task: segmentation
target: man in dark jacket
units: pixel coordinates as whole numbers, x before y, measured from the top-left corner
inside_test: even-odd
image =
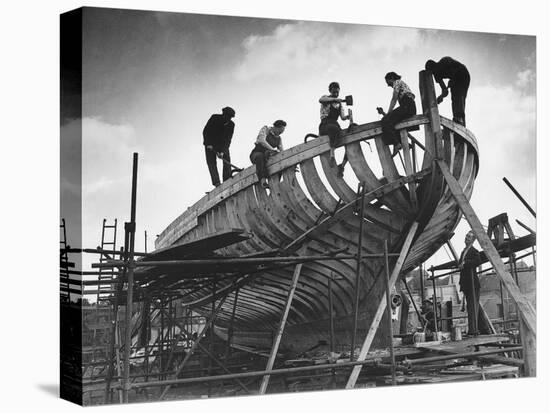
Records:
[[[231,119],[235,116],[235,111],[230,107],[226,107],[222,109],[222,114],[213,114],[208,121],[203,130],[203,142],[205,149],[206,160],[212,181],[212,184],[216,187],[220,185],[220,180],[216,162],[216,156],[224,161],[223,170],[223,182],[231,178],[230,154],[229,149],[234,130],[234,123]]]
[[[441,95],[437,97],[437,103],[441,103],[448,94],[448,88],[451,88],[451,95],[453,118],[452,120],[465,126],[465,104],[470,81],[470,75],[465,65],[450,57],[444,57],[437,62],[432,60],[428,60],[425,65],[425,69],[432,72],[435,80],[440,86],[442,91]],[[447,86],[443,81],[443,79],[450,79]]]
[[[460,275],[460,289],[465,295],[468,317],[468,334],[473,335],[477,335],[481,332],[488,333],[488,329],[486,323],[481,314],[479,302],[480,292],[480,284],[476,269],[481,263],[481,258],[479,252],[472,246],[476,238],[474,231],[470,231],[466,234],[465,241],[465,247],[461,254],[459,263]]]

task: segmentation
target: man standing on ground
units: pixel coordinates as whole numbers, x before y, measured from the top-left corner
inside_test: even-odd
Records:
[[[435,80],[440,86],[442,91],[441,95],[437,97],[437,104],[441,103],[448,94],[448,89],[451,88],[451,96],[453,117],[453,121],[466,126],[465,119],[465,104],[470,81],[470,75],[465,65],[450,57],[444,57],[437,62],[432,60],[428,60],[425,65],[425,69],[432,72]],[[443,81],[443,79],[450,79],[447,86]]]
[[[481,258],[479,252],[472,246],[476,238],[474,231],[469,231],[465,237],[465,247],[461,254],[459,262],[460,276],[459,285],[460,283],[460,289],[465,295],[468,317],[468,335],[477,335],[481,332],[488,333],[485,321],[481,315],[479,302],[480,294],[480,284],[476,269],[481,263]]]
[[[231,119],[235,116],[235,111],[230,107],[224,107],[221,114],[213,114],[208,121],[203,130],[203,142],[205,149],[206,160],[212,181],[212,184],[216,187],[220,185],[220,180],[216,163],[216,156],[224,161],[223,170],[223,182],[231,178],[231,164],[229,148],[234,130],[234,123]]]

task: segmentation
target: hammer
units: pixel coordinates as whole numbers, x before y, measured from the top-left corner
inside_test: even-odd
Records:
[[[347,95],[344,99],[340,99],[340,102],[343,102],[347,104],[345,105],[352,106],[353,106],[353,96],[351,95]]]

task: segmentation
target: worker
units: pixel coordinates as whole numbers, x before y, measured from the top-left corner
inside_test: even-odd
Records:
[[[423,323],[425,328],[425,331],[429,334],[435,331],[435,318],[434,307],[432,301],[426,298],[422,303],[421,308],[421,315],[423,319]]]
[[[460,289],[464,294],[466,302],[466,306],[468,315],[468,335],[479,335],[480,330],[484,333],[488,333],[488,329],[479,309],[479,304],[480,284],[476,269],[481,263],[480,253],[472,246],[477,236],[473,231],[469,231],[465,237],[465,247],[461,254],[459,262],[460,276],[459,283]]]
[[[435,80],[440,85],[442,93],[437,98],[437,104],[441,103],[448,94],[448,89],[451,88],[451,101],[452,105],[453,121],[466,126],[465,117],[465,106],[467,94],[470,82],[470,75],[465,65],[458,61],[448,56],[442,58],[437,62],[429,59],[425,64],[425,69],[432,72]],[[446,86],[443,79],[449,79],[448,83]]]
[[[260,130],[255,143],[255,147],[250,154],[250,159],[252,163],[256,165],[257,176],[262,187],[269,188],[268,180],[267,161],[270,156],[283,151],[282,141],[280,136],[285,130],[287,123],[283,120],[276,120],[271,127],[263,126]]]
[[[213,185],[216,187],[220,185],[220,180],[216,162],[216,157],[222,159],[223,163],[223,181],[230,179],[232,175],[230,155],[229,149],[233,135],[235,124],[231,119],[235,117],[235,110],[230,107],[224,107],[221,114],[213,114],[206,124],[203,130],[203,142],[205,149],[206,160]]]
[[[319,135],[329,135],[330,155],[330,163],[331,167],[336,167],[335,152],[335,146],[336,146],[341,134],[341,128],[338,122],[338,119],[346,120],[350,117],[345,114],[343,105],[342,104],[346,99],[339,99],[340,86],[338,82],[330,82],[328,89],[330,94],[321,96],[319,100],[320,105],[320,115],[321,121],[319,127]],[[339,167],[339,175],[343,175],[343,168],[348,159],[344,158],[344,160]]]
[[[387,112],[385,114],[379,107],[378,111],[385,116],[381,119],[382,127],[382,138],[385,144],[394,146],[392,156],[395,156],[401,148],[401,141],[399,133],[395,129],[395,125],[401,121],[416,114],[415,96],[411,91],[409,87],[405,82],[401,80],[401,76],[394,72],[389,72],[384,76],[387,86],[393,89],[391,101]],[[399,107],[395,108],[396,103],[399,103]]]

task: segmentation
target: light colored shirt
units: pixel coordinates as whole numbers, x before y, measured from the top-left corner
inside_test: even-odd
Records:
[[[410,95],[412,99],[414,99],[414,95],[406,83],[400,79],[396,80],[395,81],[393,87],[394,90],[397,94],[398,99],[400,99],[405,95],[409,94]]]
[[[321,103],[320,108],[320,119],[322,120],[328,116],[329,114],[331,105],[337,110],[339,110],[340,118],[344,119],[346,115],[343,105],[339,102],[334,102],[332,103],[324,103],[326,104]],[[327,95],[323,95],[322,98],[328,97],[332,97],[333,96]]]
[[[270,132],[271,132],[272,128],[266,125],[261,128],[259,132],[256,140],[256,144],[266,147],[267,144],[269,148],[270,147],[276,149],[267,141],[267,137]],[[281,151],[283,150],[282,145],[282,141],[279,136],[279,145],[275,148],[277,148]],[[276,135],[272,133],[275,137]]]

